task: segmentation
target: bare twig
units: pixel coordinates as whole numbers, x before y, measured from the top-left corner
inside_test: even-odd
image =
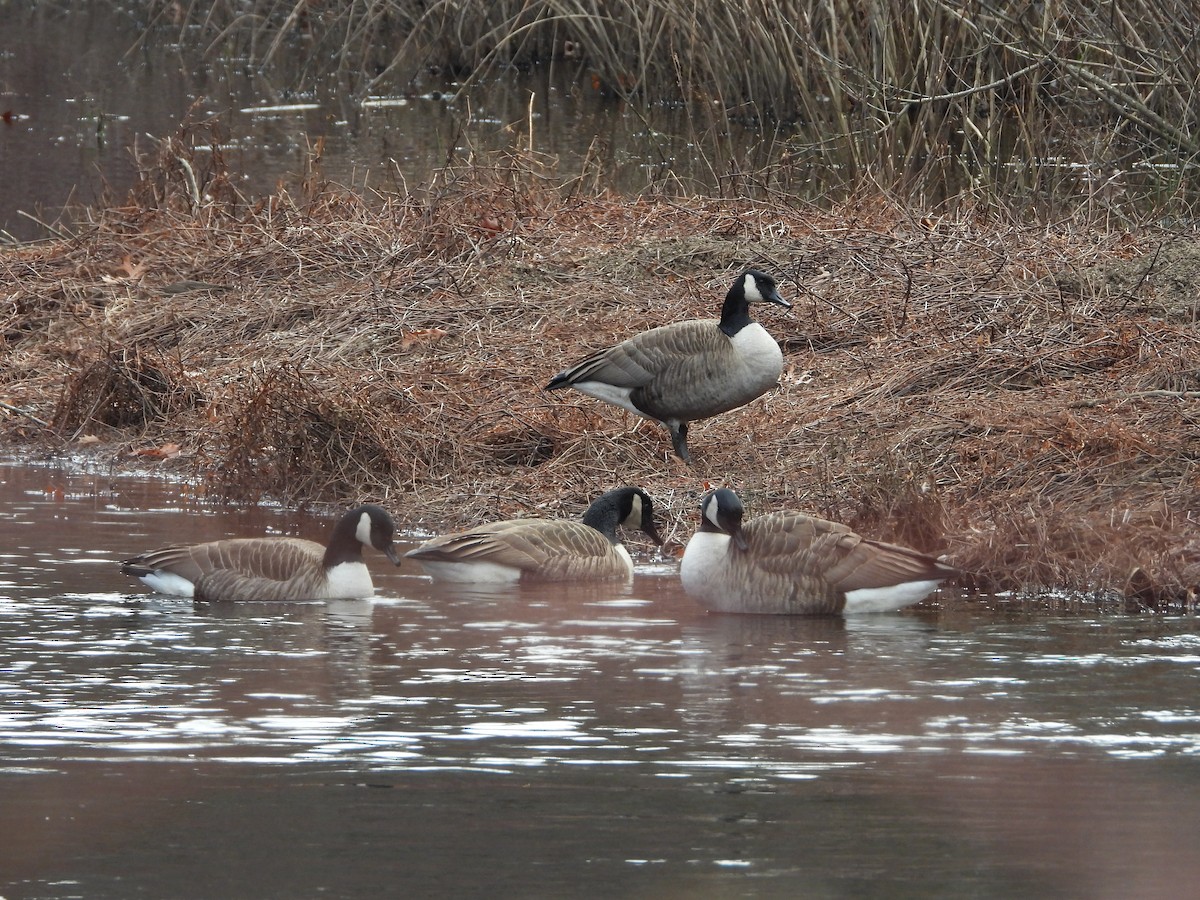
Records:
[[[43,427],[50,428],[50,423],[26,411],[0,400],[0,408],[10,413],[22,416]]]

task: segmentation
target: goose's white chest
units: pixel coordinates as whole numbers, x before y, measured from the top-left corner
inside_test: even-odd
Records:
[[[704,599],[720,594],[727,572],[730,537],[724,533],[698,531],[692,536],[687,545],[681,562],[680,575],[683,588],[691,596]]]
[[[631,577],[634,573],[634,566],[632,558],[629,552],[620,542],[613,546],[614,553],[624,568],[626,572],[627,577]]]
[[[374,593],[373,582],[365,562],[343,562],[328,569],[326,581],[328,599],[357,599],[371,597]]]
[[[783,354],[777,342],[759,323],[755,322],[739,330],[730,340],[736,357],[741,367],[740,381],[749,390],[754,390],[756,396],[766,390],[777,382],[782,372]]]

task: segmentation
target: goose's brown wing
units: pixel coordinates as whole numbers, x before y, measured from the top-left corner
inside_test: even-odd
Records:
[[[676,323],[648,330],[593,355],[556,376],[548,387],[555,388],[591,380],[631,389],[644,388],[654,380],[680,367],[679,360],[712,353],[719,348],[728,346],[728,340],[718,328],[718,319],[702,319]]]
[[[955,574],[955,570],[922,553],[905,547],[863,538],[844,525],[799,513],[784,512],[761,516],[746,525],[746,534],[750,541],[750,553],[764,570],[781,575],[792,573],[795,577],[818,578],[840,593],[865,588],[881,588],[912,581],[943,579]]]
[[[121,572],[138,577],[158,571],[166,571],[180,576],[194,583],[204,574],[204,570],[192,555],[194,550],[205,545],[171,545],[146,552],[125,560],[121,564]]]
[[[878,588],[910,582],[942,580],[957,575],[957,569],[938,562],[935,558],[912,549],[892,544],[860,538],[855,547],[847,552],[838,566],[832,568],[827,576],[839,590],[846,592],[862,588]]]
[[[226,574],[272,582],[287,582],[296,574],[318,568],[324,556],[325,548],[314,542],[298,538],[273,538],[257,539],[249,538],[214,542],[193,547],[191,556],[194,562],[201,567],[206,575]]]
[[[297,538],[250,538],[224,540],[186,546],[176,545],[149,552],[126,561],[122,568],[130,574],[139,574],[138,570],[171,572],[194,583],[196,599],[225,600],[267,600],[299,597],[311,594],[316,598],[323,576],[320,568],[325,548],[314,542]]]
[[[527,519],[491,523],[467,531],[435,538],[405,555],[421,560],[464,563],[483,562],[516,568],[533,577],[553,580],[578,577],[613,577],[624,572],[620,562],[608,540],[596,530],[577,522],[567,521]]]

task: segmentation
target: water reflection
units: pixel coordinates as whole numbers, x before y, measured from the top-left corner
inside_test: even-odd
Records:
[[[196,505],[177,485],[42,467],[0,466],[0,526],[5,546],[0,601],[0,831],[0,894],[19,896],[129,896],[131,871],[150,895],[196,896],[330,892],[343,896],[388,892],[399,865],[417,893],[470,895],[502,882],[520,896],[604,895],[645,896],[848,894],[1011,896],[1176,896],[1200,874],[1189,845],[1198,810],[1200,629],[1189,619],[1038,616],[952,597],[910,612],[845,620],[702,615],[660,563],[646,568],[629,584],[461,592],[402,569],[377,566],[378,598],[334,603],[200,604],[145,593],[118,572],[114,561],[147,543],[273,531],[318,533],[329,526],[279,509],[216,512]],[[201,861],[242,857],[215,876]]]
[[[433,73],[407,97],[363,97],[335,71],[318,77],[303,53],[280,53],[267,72],[197,45],[164,43],[161,34],[139,44],[145,25],[108,3],[42,4],[0,4],[0,33],[22,36],[0,48],[0,110],[13,114],[0,127],[0,229],[24,241],[47,236],[39,221],[54,222],[66,204],[91,205],[109,192],[119,201],[136,178],[135,152],[148,153],[157,141],[173,135],[183,122],[217,121],[223,138],[218,149],[238,180],[235,187],[251,198],[271,192],[279,181],[295,181],[307,172],[312,158],[320,156],[320,174],[335,182],[372,189],[404,189],[427,182],[434,170],[483,151],[521,147],[558,159],[565,176],[582,172],[584,160],[600,161],[612,183],[639,191],[666,172],[683,181],[711,177],[683,137],[688,131],[677,111],[660,110],[654,127],[595,92],[578,88],[587,80],[568,68],[507,74],[503,84],[478,84],[458,106],[448,101],[459,85]],[[310,85],[300,96],[279,85]]]

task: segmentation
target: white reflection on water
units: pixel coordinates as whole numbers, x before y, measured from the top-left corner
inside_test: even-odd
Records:
[[[646,761],[682,751],[684,764],[737,751],[730,764],[758,770],[786,764],[793,753],[869,758],[887,754],[952,750],[1036,753],[1048,745],[1060,752],[1096,751],[1120,756],[1198,752],[1200,708],[1161,709],[1162,667],[1169,664],[1191,681],[1196,661],[1190,653],[1151,654],[1146,640],[1112,642],[1104,652],[1017,654],[995,633],[973,657],[960,634],[945,642],[922,618],[872,623],[860,633],[851,622],[794,623],[696,619],[680,633],[677,620],[665,617],[612,618],[600,605],[595,618],[511,617],[511,603],[502,604],[503,619],[458,621],[430,612],[437,604],[378,606],[367,603],[336,611],[315,604],[200,612],[189,604],[75,590],[26,608],[12,601],[3,608],[6,681],[0,735],[10,747],[72,748],[89,757],[109,749],[125,755],[210,752],[229,760],[232,746],[254,747],[254,759],[271,750],[298,761],[333,752],[346,759],[379,752],[401,735],[445,764],[472,764],[451,748],[462,741],[513,744],[512,753],[569,758],[574,750],[599,744]],[[1097,713],[1095,694],[1063,683],[1096,672],[1109,691],[1129,693],[1141,684],[1128,673],[1155,669],[1152,708],[1118,693]],[[520,704],[474,702],[479,692],[501,689]],[[521,719],[515,710],[537,710],[537,717]],[[549,736],[558,744],[530,746]],[[379,728],[399,720],[406,728]],[[1020,669],[1019,676],[992,673]]]

